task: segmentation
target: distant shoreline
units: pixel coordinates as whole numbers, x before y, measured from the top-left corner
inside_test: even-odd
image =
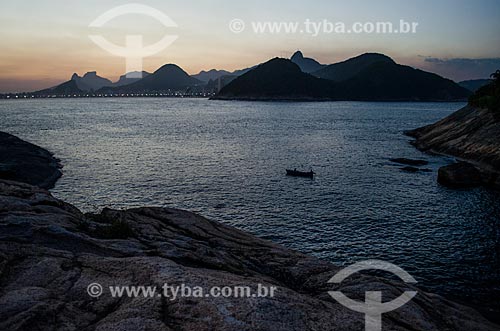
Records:
[[[14,93],[10,94],[0,94],[0,100],[42,99],[84,99],[115,98],[196,98],[207,99],[211,97],[208,95],[167,95],[158,93],[153,95],[152,94],[122,95],[68,95],[64,96],[58,95],[48,96],[41,96],[35,95],[28,93],[19,93],[17,94]]]
[[[9,94],[11,95],[0,95],[0,100],[20,100],[43,99],[116,99],[139,98],[150,98],[183,99],[205,99],[215,101],[226,101],[230,102],[234,101],[253,102],[305,102],[355,102],[378,103],[464,103],[468,100],[411,100],[407,99],[395,100],[342,100],[314,98],[225,98],[210,96],[182,95],[175,96],[173,95],[131,95],[127,96],[111,95],[95,95],[56,96],[39,96],[19,94],[17,95]]]
[[[386,103],[399,103],[403,102],[416,103],[463,103],[467,102],[467,99],[455,100],[425,100],[403,99],[397,100],[391,99],[383,100],[369,100],[343,99],[317,98],[278,98],[254,97],[241,97],[243,98],[236,97],[232,98],[215,96],[217,97],[211,97],[210,100],[225,101],[234,101],[275,102],[356,102],[379,103],[377,102]]]

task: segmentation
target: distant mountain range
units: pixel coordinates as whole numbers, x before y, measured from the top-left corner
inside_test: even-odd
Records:
[[[144,93],[159,92],[184,90],[190,87],[201,86],[206,85],[201,81],[188,75],[185,71],[175,64],[166,64],[151,74],[141,79],[130,84],[116,87],[104,87],[97,91],[99,92],[106,93]]]
[[[380,101],[465,101],[471,94],[471,92],[452,81],[435,74],[416,69],[389,61],[380,61],[368,65],[362,70],[348,79],[337,83],[338,89],[337,98],[343,100]]]
[[[464,100],[472,93],[452,81],[431,73],[398,64],[385,55],[369,53],[343,62],[325,67],[310,74],[303,72],[299,66],[291,61],[286,59],[275,58],[263,64],[234,80],[222,89],[213,99],[234,100],[346,100],[369,101],[447,101]]]
[[[83,91],[94,91],[99,89],[105,86],[109,86],[113,84],[109,79],[104,78],[97,75],[97,72],[93,71],[94,72],[88,72],[82,77],[75,73],[72,76],[71,80],[75,82],[77,87]]]
[[[481,88],[482,87],[487,85],[491,83],[493,81],[490,79],[477,79],[475,80],[468,80],[459,82],[458,84],[463,87],[473,92],[475,92]]]
[[[218,92],[221,88],[240,75],[246,73],[255,67],[247,68],[231,72],[223,70],[216,70],[202,71],[198,74],[190,76],[181,68],[174,64],[166,64],[152,74],[145,71],[142,72],[142,78],[129,78],[129,76],[140,76],[138,72],[133,72],[120,76],[119,80],[113,83],[108,79],[98,76],[96,72],[88,72],[81,77],[77,73],[73,74],[70,80],[54,87],[34,92],[30,94],[41,96],[78,95],[93,93],[102,94],[144,93],[179,92],[183,93],[189,90],[193,91],[203,92],[207,94]]]
[[[72,79],[55,87],[32,93],[39,96],[114,94],[187,93],[197,93],[201,95],[215,95],[214,99],[241,99],[264,100],[282,99],[291,100],[321,100],[438,101],[465,100],[471,92],[490,80],[466,81],[459,84],[434,74],[399,64],[386,55],[374,53],[366,53],[339,63],[327,65],[310,58],[305,57],[301,51],[297,51],[288,59],[273,59],[263,64],[231,72],[213,69],[190,76],[181,68],[174,64],[164,65],[153,73],[142,72],[142,78],[127,78],[137,76],[139,72],[121,76],[119,80],[113,83],[108,79],[98,76],[96,72],[89,72],[81,77],[77,74],[73,74]]]
[[[148,72],[142,71],[142,78],[127,78],[130,76],[139,76],[139,72],[132,72],[121,76],[117,82],[113,83],[108,79],[98,76],[96,72],[93,72],[88,72],[81,77],[76,73],[73,74],[70,80],[54,87],[34,92],[32,94],[41,95],[69,95],[80,94],[88,92],[95,92],[103,88],[108,87],[108,88],[117,87],[128,85],[150,75]]]
[[[210,80],[214,80],[219,79],[219,78],[224,76],[231,75],[231,73],[227,71],[223,70],[219,70],[214,69],[207,71],[202,71],[196,75],[192,75],[192,77],[204,82],[208,83]]]
[[[150,75],[152,75],[151,74],[145,71],[140,72],[136,71],[135,72],[131,72],[124,75],[120,76],[119,80],[111,85],[113,87],[118,87],[131,84],[136,82]],[[108,85],[103,86],[104,87]]]

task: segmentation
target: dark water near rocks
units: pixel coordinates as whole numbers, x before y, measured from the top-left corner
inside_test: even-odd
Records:
[[[273,103],[225,102],[194,99],[68,99],[52,100],[0,101],[0,129],[47,148],[63,160],[64,174],[53,191],[55,195],[87,211],[107,206],[122,208],[147,205],[178,207],[191,210],[293,248],[339,264],[347,264],[369,258],[383,259],[399,265],[416,277],[422,288],[483,306],[493,306],[500,294],[500,193],[484,189],[459,191],[443,188],[436,183],[437,169],[453,159],[422,154],[411,146],[402,131],[435,122],[463,105],[454,103]],[[400,166],[389,161],[392,157],[422,158],[429,161],[430,173],[409,173],[401,171]],[[286,167],[313,168],[317,173],[315,180],[285,177]]]

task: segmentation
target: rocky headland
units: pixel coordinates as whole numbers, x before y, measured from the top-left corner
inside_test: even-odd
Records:
[[[339,270],[338,266],[285,248],[236,229],[185,211],[166,208],[138,208],[126,210],[104,209],[100,214],[84,214],[72,205],[57,199],[44,189],[16,181],[0,180],[0,330],[298,330],[364,330],[364,315],[347,309],[329,296],[328,291],[339,290],[351,298],[364,301],[366,291],[384,290],[384,301],[391,300],[413,286],[384,278],[357,274],[348,278],[340,285],[328,284],[328,280]],[[442,297],[419,290],[418,295],[403,307],[383,315],[383,330],[498,330],[498,326],[488,321],[473,309],[447,300]],[[259,285],[276,286],[275,297],[178,297],[175,301],[163,296],[112,297],[107,289],[111,286],[161,286],[165,283],[174,286],[183,284],[208,289],[215,286],[248,286],[255,290]],[[104,290],[100,297],[92,297],[86,292],[90,283],[99,283]]]
[[[48,151],[40,147],[20,139],[8,133],[0,132],[0,179],[14,180],[26,183],[48,189],[53,187],[57,179],[61,177],[61,166],[58,160]]]
[[[391,300],[408,289],[408,285],[376,277],[358,275],[335,287],[326,282],[340,269],[334,265],[288,249],[186,211],[162,208],[141,208],[126,210],[105,209],[99,214],[83,214],[77,208],[53,197],[45,190],[17,182],[0,181],[0,329],[7,330],[280,330],[364,330],[364,316],[340,305],[327,294],[328,290],[340,290],[348,296],[362,301],[366,291],[384,290],[384,300]],[[489,322],[473,309],[451,302],[439,296],[419,291],[418,295],[404,307],[383,315],[383,330],[498,330],[498,326]],[[163,297],[113,298],[106,290],[98,299],[87,295],[87,285],[98,282],[105,289],[111,286],[141,285],[161,288],[162,284],[197,286],[207,289],[216,286],[248,286],[255,290],[259,284],[278,287],[274,297],[258,298],[213,297],[207,298],[180,297],[173,301]]]
[[[420,150],[453,156],[457,157],[461,162],[440,168],[437,181],[446,186],[457,188],[466,188],[484,185],[499,188],[500,184],[500,69],[491,75],[492,79],[489,83],[481,87],[469,98],[468,105],[438,122],[406,133],[417,139],[412,143]]]
[[[458,165],[440,168],[440,182],[448,186],[465,187],[471,187],[483,184],[490,186],[500,187],[500,120],[497,113],[488,109],[467,105],[467,106],[434,124],[407,132],[409,136],[416,138],[413,144],[419,149],[423,151],[457,157],[462,162]]]

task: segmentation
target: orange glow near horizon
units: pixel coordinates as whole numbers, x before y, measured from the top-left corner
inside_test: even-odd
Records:
[[[452,79],[483,78],[489,68],[460,70],[460,61],[425,61],[426,57],[445,59],[461,58],[464,65],[475,63],[466,59],[488,58],[496,61],[500,54],[500,22],[494,13],[499,12],[500,4],[494,1],[482,0],[472,4],[464,0],[423,1],[416,4],[409,0],[388,0],[382,4],[330,1],[319,0],[309,6],[298,0],[289,1],[285,9],[281,2],[257,0],[251,5],[221,0],[211,2],[195,1],[189,4],[176,1],[147,0],[141,2],[165,13],[176,22],[177,27],[167,28],[146,16],[128,15],[114,20],[98,32],[117,45],[124,45],[125,35],[143,34],[145,46],[160,40],[165,34],[177,34],[179,39],[160,53],[144,59],[143,69],[151,73],[166,63],[175,63],[192,75],[202,70],[221,69],[232,71],[252,66],[274,57],[289,57],[299,48],[305,55],[326,64],[334,63],[367,52],[380,52],[392,57],[398,62],[438,73]],[[96,32],[96,28],[88,28],[89,23],[104,12],[125,2],[119,0],[74,2],[60,0],[15,2],[8,0],[0,5],[0,36],[2,43],[0,54],[0,92],[29,91],[46,88],[70,79],[73,73],[83,74],[89,71],[97,71],[98,75],[115,81],[125,73],[125,59],[112,55],[101,49],[89,39],[88,35]],[[320,20],[324,18],[349,22],[360,20],[382,20],[397,21],[401,18],[419,22],[420,30],[417,34],[405,36],[324,34],[316,37],[300,34],[257,34],[251,31],[250,21],[302,21],[307,18]],[[234,17],[247,21],[247,29],[241,34],[232,33],[227,26]],[[465,20],[470,23],[465,26],[459,23]],[[430,5],[434,11],[427,10]]]

